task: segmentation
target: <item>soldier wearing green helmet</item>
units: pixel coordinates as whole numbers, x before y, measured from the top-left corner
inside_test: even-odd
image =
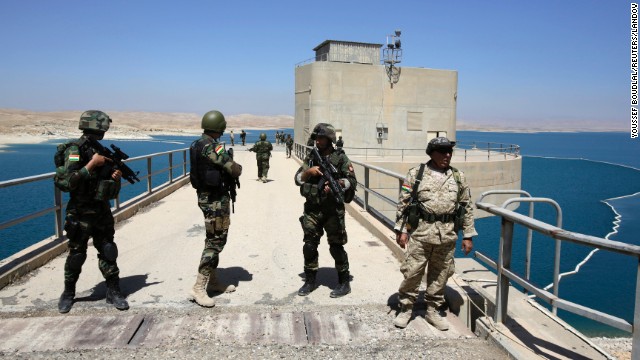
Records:
[[[267,182],[267,177],[270,165],[269,164],[269,160],[271,156],[271,152],[273,148],[272,144],[268,141],[265,133],[260,133],[260,140],[255,143],[249,150],[256,153],[256,157],[258,170],[258,176],[257,181]]]
[[[93,245],[98,251],[98,265],[107,285],[106,302],[113,305],[120,310],[127,310],[129,306],[119,287],[119,269],[116,262],[118,250],[114,240],[114,221],[109,200],[114,199],[119,194],[122,172],[105,166],[111,159],[98,154],[98,149],[93,148],[91,142],[103,139],[105,133],[109,128],[112,121],[106,113],[96,110],[84,111],[80,117],[79,128],[83,133],[80,138],[58,146],[54,160],[56,167],[54,182],[57,187],[70,194],[66,212],[64,229],[69,240],[68,245],[69,250],[64,269],[64,290],[58,302],[59,313],[68,313],[73,305],[77,282],[87,255],[88,240],[93,237]]]
[[[219,282],[216,275],[216,271],[219,263],[219,255],[223,250],[226,244],[230,221],[230,197],[229,187],[233,186],[242,173],[242,166],[234,161],[231,149],[227,151],[224,146],[218,141],[226,128],[226,120],[221,112],[215,110],[207,112],[203,117],[201,124],[203,131],[202,136],[190,145],[190,180],[197,193],[198,205],[203,213],[205,220],[206,237],[204,249],[200,260],[196,282],[191,291],[191,296],[196,303],[204,307],[211,307],[216,306],[214,300],[208,296],[207,288],[214,291],[225,292],[235,291],[235,286]]]
[[[338,284],[329,295],[333,298],[345,296],[351,292],[348,255],[344,248],[347,242],[347,233],[345,225],[345,202],[350,202],[353,198],[357,183],[353,166],[346,154],[341,148],[336,149],[332,146],[336,141],[335,131],[332,125],[325,123],[319,123],[315,127],[311,136],[320,159],[310,154],[305,158],[302,165],[298,170],[295,176],[296,185],[300,186],[300,194],[306,198],[303,215],[299,219],[304,233],[303,248],[305,282],[298,292],[298,296],[307,296],[317,287],[316,278],[319,266],[319,257],[318,248],[322,235],[326,232],[330,253],[334,260],[338,278]],[[331,195],[331,191],[325,179],[321,166],[331,170],[329,175],[338,183],[344,193],[344,202]]]

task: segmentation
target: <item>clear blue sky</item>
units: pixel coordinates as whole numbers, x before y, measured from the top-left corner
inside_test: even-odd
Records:
[[[184,1],[1,0],[0,5],[0,107],[36,110],[80,110],[92,108],[121,111],[204,112],[214,107],[228,114],[250,113],[260,115],[294,114],[294,64],[314,56],[312,49],[326,39],[381,43],[396,29],[402,29],[403,66],[458,70],[459,74],[458,95],[458,119],[469,122],[496,121],[515,122],[573,120],[603,121],[624,129],[629,125],[630,1],[377,1]]]

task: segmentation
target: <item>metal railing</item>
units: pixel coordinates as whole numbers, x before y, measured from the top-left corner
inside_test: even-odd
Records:
[[[520,156],[520,149],[519,145],[484,142],[460,142],[456,144],[453,155],[453,161],[456,161],[505,160],[509,158],[516,158]],[[403,161],[407,158],[412,157],[425,157],[425,148],[415,149],[402,149],[375,147],[359,148],[361,147],[345,147],[343,148],[351,157],[364,157],[365,160],[383,158],[386,160],[398,160]]]
[[[501,206],[488,203],[476,202],[477,207],[494,215],[501,217],[501,231],[498,261],[493,263],[497,272],[496,309],[494,316],[494,321],[504,323],[507,317],[509,281],[513,281],[542,300],[551,305],[554,309],[559,308],[567,311],[614,327],[633,334],[632,347],[632,358],[636,359],[640,358],[640,246],[633,245],[565,230],[558,226],[554,226],[525,215],[520,214],[505,208],[508,204],[516,201],[545,202],[553,204],[558,211],[557,222],[561,225],[562,217],[559,206],[552,199],[536,198],[509,199]],[[558,279],[560,256],[560,243],[566,241],[634,257],[638,263],[638,267],[636,271],[636,287],[634,313],[634,324],[620,318],[558,297]],[[517,224],[556,240],[556,250],[554,274],[554,290],[553,294],[533,284],[526,278],[522,278],[511,270],[514,225]]]
[[[120,198],[121,193],[114,201],[114,206],[113,210],[117,211],[141,201],[159,189],[164,187],[187,176],[187,158],[188,148],[162,152],[131,158],[125,161],[127,163],[133,163],[139,161],[146,161],[146,175],[137,176],[143,181],[146,179],[146,190],[140,194],[135,195],[128,201],[121,203]],[[23,185],[27,183],[43,181],[49,181],[54,193],[54,197],[53,206],[44,208],[28,214],[5,221],[0,224],[0,230],[46,215],[53,212],[55,219],[55,240],[60,240],[63,236],[63,229],[64,217],[63,210],[66,204],[63,199],[63,194],[52,182],[55,172],[43,174],[4,181],[0,182],[0,188],[8,188]],[[164,156],[168,156],[168,167],[153,171],[153,160]],[[168,180],[160,185],[153,187],[153,178],[168,172]],[[179,169],[180,175],[174,177],[175,169]],[[131,184],[127,182],[123,180],[122,188]],[[175,157],[181,158],[177,163]]]

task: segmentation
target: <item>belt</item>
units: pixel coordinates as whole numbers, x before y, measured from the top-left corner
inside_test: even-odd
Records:
[[[422,219],[426,221],[426,222],[433,223],[437,221],[443,222],[444,223],[453,222],[455,219],[455,213],[449,214],[436,215],[432,213],[424,213],[423,211],[422,215]]]

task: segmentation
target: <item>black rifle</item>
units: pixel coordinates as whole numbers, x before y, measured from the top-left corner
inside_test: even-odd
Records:
[[[110,150],[101,145],[98,141],[88,136],[84,138],[87,140],[80,145],[81,149],[86,147],[90,148],[81,150],[85,152],[88,159],[91,159],[94,151],[100,155],[110,159],[112,162],[106,162],[100,177],[107,178],[111,177],[112,170],[120,170],[123,178],[132,184],[141,180],[137,176],[140,172],[135,172],[122,161],[127,160],[129,157],[126,153],[122,152],[120,148],[112,144],[110,146],[113,151]],[[82,146],[86,144],[87,146]]]
[[[313,158],[313,163],[318,166],[323,174],[318,184],[318,189],[322,190],[327,182],[332,193],[336,203],[344,203],[344,190],[337,180],[334,177],[338,172],[334,165],[320,155],[317,148],[313,147],[311,151]]]
[[[224,173],[224,185],[230,194],[230,198],[232,202],[232,212],[235,213],[235,207],[236,197],[237,195],[236,186],[239,190],[240,184],[239,178],[235,178],[225,172]],[[233,160],[234,153],[232,148],[228,148],[227,152],[232,160]]]

